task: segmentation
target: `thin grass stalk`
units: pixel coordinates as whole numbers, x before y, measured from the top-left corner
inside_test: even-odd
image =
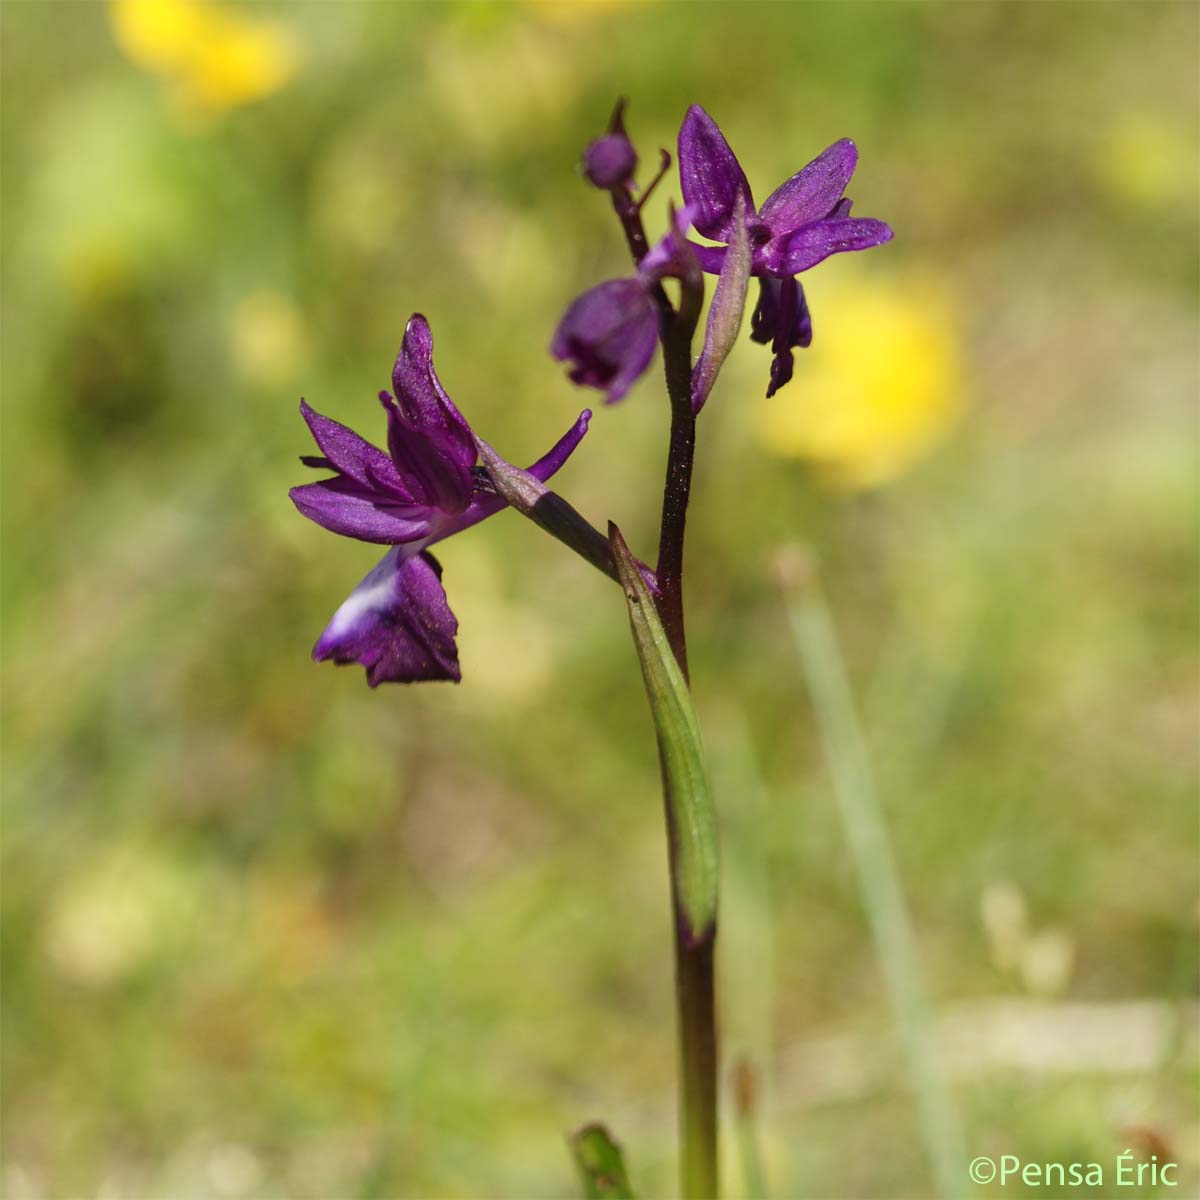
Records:
[[[922,1135],[938,1195],[945,1200],[958,1200],[969,1188],[960,1124],[939,1066],[926,991],[918,959],[913,929],[888,829],[879,804],[868,748],[859,722],[836,630],[812,561],[801,552],[780,563],[790,626],[812,700],[844,835],[853,859],[861,894],[918,1110]]]

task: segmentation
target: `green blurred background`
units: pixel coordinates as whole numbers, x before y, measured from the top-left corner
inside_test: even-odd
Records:
[[[837,136],[859,141],[856,211],[893,224],[894,244],[825,263],[809,276],[817,339],[774,406],[763,404],[768,353],[740,345],[704,414],[690,537],[689,630],[697,699],[714,765],[726,854],[721,994],[727,1055],[748,1054],[762,1075],[764,1151],[775,1197],[927,1197],[932,1186],[892,1039],[890,1017],[771,560],[790,541],[816,548],[875,761],[969,1153],[1110,1163],[1126,1145],[1181,1161],[1179,1195],[1196,1185],[1196,243],[1198,12],[1188,4],[382,3],[227,5],[145,0],[4,4],[4,1193],[10,1197],[558,1197],[576,1194],[563,1132],[599,1115],[624,1139],[641,1195],[669,1195],[674,1175],[669,921],[655,752],[619,592],[531,526],[509,514],[441,547],[448,595],[461,621],[462,686],[367,689],[361,672],[311,664],[311,642],[378,553],[303,522],[286,499],[309,445],[298,397],[379,439],[377,402],[409,313],[430,316],[443,382],[480,433],[517,461],[538,455],[587,402],[544,351],[556,319],[576,292],[627,267],[611,212],[577,175],[577,155],[622,92],[646,164],[698,101],[722,123],[760,198]],[[656,371],[617,409],[600,411],[560,487],[594,521],[616,518],[643,557],[651,557],[667,423]]]

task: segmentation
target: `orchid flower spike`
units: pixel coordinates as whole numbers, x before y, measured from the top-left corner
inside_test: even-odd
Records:
[[[875,247],[892,239],[892,229],[882,221],[849,217],[851,201],[843,195],[857,163],[857,148],[850,139],[841,139],[778,187],[757,210],[743,169],[715,122],[700,105],[690,107],[679,132],[678,157],[683,197],[695,212],[693,223],[699,234],[724,246],[694,245],[702,270],[719,275],[734,238],[734,212],[740,198],[752,251],[750,272],[760,280],[760,297],[752,318],[752,339],[772,345],[773,357],[768,397],[792,378],[794,347],[808,347],[812,338],[811,317],[798,275],[832,254]]]
[[[304,516],[336,534],[392,547],[339,608],[313,649],[313,659],[364,665],[369,684],[461,679],[456,643],[457,624],[441,584],[441,568],[427,547],[500,511],[506,502],[489,487],[486,473],[475,465],[478,453],[475,435],[440,383],[432,363],[432,335],[426,319],[417,313],[408,322],[392,375],[394,395],[383,390],[378,397],[387,414],[387,454],[345,426],[322,415],[302,401],[300,410],[322,454],[301,458],[307,466],[334,472],[330,478],[292,488],[289,497]],[[566,462],[586,432],[591,412],[585,410],[560,441],[527,470],[539,480],[547,480]]]

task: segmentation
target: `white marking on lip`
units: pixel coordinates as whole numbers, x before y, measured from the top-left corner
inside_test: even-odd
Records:
[[[420,553],[433,539],[431,535],[417,541],[393,546],[384,557],[359,584],[332,616],[321,641],[339,641],[344,638],[371,614],[388,611],[395,605],[395,578],[403,562]]]

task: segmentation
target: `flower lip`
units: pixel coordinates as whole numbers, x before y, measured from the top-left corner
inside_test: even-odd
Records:
[[[810,346],[812,339],[812,323],[803,287],[795,277],[783,278],[763,277],[759,279],[760,297],[751,319],[751,339],[757,342],[771,345],[773,354],[767,395],[768,399],[793,377],[793,348]]]
[[[366,668],[369,685],[374,688],[383,682],[461,681],[455,636],[459,625],[448,604],[441,582],[441,567],[432,554],[395,545],[373,569],[335,613],[312,651],[315,661],[331,660],[340,665],[358,663]]]

